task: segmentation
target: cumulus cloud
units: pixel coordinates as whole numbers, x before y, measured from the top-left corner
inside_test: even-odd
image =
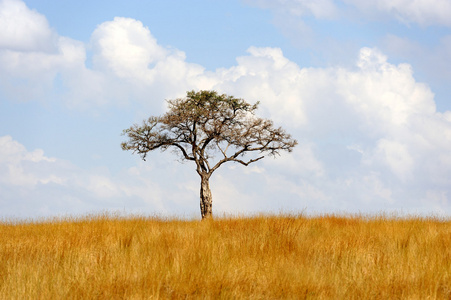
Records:
[[[119,77],[124,78],[130,77],[142,80],[148,80],[152,81],[152,75],[149,68],[152,64],[162,60],[168,55],[167,50],[158,44],[156,40],[151,34],[149,29],[144,27],[141,22],[133,19],[116,17],[113,21],[105,22],[98,26],[92,35],[92,42],[94,50],[94,54],[93,63],[96,68],[110,70]]]
[[[0,85],[4,93],[11,99],[24,101],[29,100],[41,100],[49,95],[54,87],[54,81],[58,74],[62,74],[80,69],[84,64],[86,57],[84,45],[80,42],[64,37],[59,36],[49,25],[45,17],[37,12],[29,9],[22,1],[14,0],[1,0],[0,5],[0,25],[2,29],[0,33]],[[26,85],[26,90],[22,87]]]
[[[222,81],[216,86],[250,100],[260,100],[264,110],[280,123],[288,125],[297,137],[310,145],[308,151],[303,150],[302,157],[311,157],[306,161],[299,158],[289,163],[289,168],[298,170],[294,176],[284,166],[282,157],[278,172],[292,175],[277,183],[286,182],[286,191],[293,190],[290,186],[304,186],[306,190],[317,191],[322,193],[311,193],[310,198],[332,199],[348,208],[353,206],[363,208],[378,207],[384,209],[419,206],[428,211],[427,203],[421,202],[427,197],[425,191],[419,187],[434,186],[436,193],[449,195],[449,182],[445,179],[439,184],[434,178],[449,178],[451,170],[450,159],[451,147],[449,113],[438,113],[435,108],[434,95],[428,86],[415,80],[411,66],[407,64],[394,65],[388,62],[387,57],[377,49],[362,48],[355,68],[301,68],[285,58],[279,49],[261,48],[250,48],[249,55],[238,59],[238,65],[222,73]],[[313,170],[318,176],[311,176],[307,170]],[[444,209],[449,211],[449,205]],[[272,163],[262,162],[267,165]]]
[[[392,64],[384,53],[374,48],[362,48],[353,67],[303,68],[285,57],[280,48],[250,47],[247,54],[238,58],[235,66],[207,72],[202,66],[187,62],[183,51],[162,46],[141,22],[127,18],[119,18],[100,24],[91,37],[93,68],[86,67],[86,44],[53,34],[40,15],[26,8],[19,1],[1,1],[2,7],[18,5],[18,17],[33,16],[44,24],[28,34],[38,37],[47,32],[51,38],[44,39],[46,46],[35,45],[21,46],[4,35],[0,50],[0,89],[12,99],[45,99],[60,84],[66,87],[58,99],[72,106],[105,108],[128,105],[137,111],[158,114],[164,109],[164,100],[182,96],[189,89],[213,89],[254,102],[261,101],[261,114],[288,129],[301,143],[292,154],[285,154],[277,160],[266,159],[249,169],[226,167],[212,177],[213,193],[220,211],[227,212],[238,208],[250,211],[286,209],[301,210],[305,208],[321,212],[337,210],[362,211],[395,210],[451,213],[450,195],[451,175],[451,112],[436,112],[433,93],[427,85],[416,81],[410,64]],[[169,153],[150,157],[147,163],[138,163],[133,167],[113,173],[107,169],[82,169],[60,159],[47,157],[42,150],[29,150],[8,135],[0,138],[0,188],[4,207],[8,203],[10,215],[26,206],[30,216],[35,210],[42,213],[79,212],[105,208],[166,212],[198,211],[198,182],[194,171],[189,164],[179,165]],[[291,9],[292,15],[309,13],[321,16],[317,8],[304,1],[298,1]],[[325,11],[323,17],[333,16]],[[325,7],[334,3],[325,1]]]
[[[50,27],[45,17],[35,11],[29,10],[23,2],[19,0],[0,0],[0,28],[3,28],[0,32],[0,48],[21,51],[44,51],[48,52],[53,50],[53,45],[56,34]]]
[[[23,2],[16,0],[3,0],[0,4],[0,23],[4,29],[0,34],[0,85],[4,93],[11,99],[23,101],[33,100],[46,101],[50,99],[62,99],[68,106],[86,109],[106,105],[124,105],[131,99],[145,103],[151,108],[155,109],[154,102],[148,99],[151,89],[162,91],[153,95],[158,98],[169,96],[179,96],[190,86],[211,86],[209,77],[204,76],[204,68],[198,65],[186,62],[184,52],[174,49],[169,49],[159,45],[149,30],[139,21],[128,18],[118,18],[100,24],[93,33],[89,45],[59,35],[50,28],[44,16],[27,8]],[[87,67],[87,50],[92,51],[92,68]],[[17,23],[26,18],[27,22]],[[26,84],[27,90],[21,87]]]

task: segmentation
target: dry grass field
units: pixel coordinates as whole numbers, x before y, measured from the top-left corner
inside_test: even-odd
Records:
[[[432,218],[402,218],[349,216],[345,217],[335,216],[310,217],[302,216],[258,216],[242,218],[219,218],[212,221],[193,221],[137,217],[92,216],[81,218],[18,223],[8,222],[0,223],[0,299],[451,299],[451,221]]]

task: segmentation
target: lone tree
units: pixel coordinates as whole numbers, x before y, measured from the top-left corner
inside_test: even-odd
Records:
[[[142,125],[135,125],[123,131],[123,135],[127,136],[128,140],[121,145],[123,150],[130,150],[140,155],[144,161],[149,151],[160,149],[164,151],[171,148],[180,155],[182,160],[193,161],[196,165],[196,170],[201,178],[200,199],[200,207],[202,219],[212,217],[212,196],[209,184],[209,180],[214,171],[227,162],[237,162],[245,166],[264,158],[264,155],[275,156],[282,150],[291,152],[298,142],[281,128],[275,128],[271,120],[256,117],[254,113],[258,107],[258,102],[252,105],[241,99],[226,95],[220,95],[215,91],[189,91],[186,97],[168,101],[169,111],[158,117],[153,116],[143,121]],[[250,157],[244,158],[250,152],[259,153]]]

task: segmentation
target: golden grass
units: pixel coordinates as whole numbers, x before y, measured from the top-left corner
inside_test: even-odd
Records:
[[[260,216],[245,218],[221,218],[211,221],[162,220],[157,218],[97,216],[84,218],[22,223],[0,223],[0,299],[240,299],[451,299],[451,221],[438,219],[370,217],[354,216],[349,217],[329,216],[314,217],[296,216]]]

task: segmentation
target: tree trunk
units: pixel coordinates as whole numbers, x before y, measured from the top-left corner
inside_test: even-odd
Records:
[[[201,176],[201,180],[200,199],[200,208],[201,212],[202,220],[213,217],[212,216],[212,196],[211,191],[209,185],[209,177],[205,176]]]

